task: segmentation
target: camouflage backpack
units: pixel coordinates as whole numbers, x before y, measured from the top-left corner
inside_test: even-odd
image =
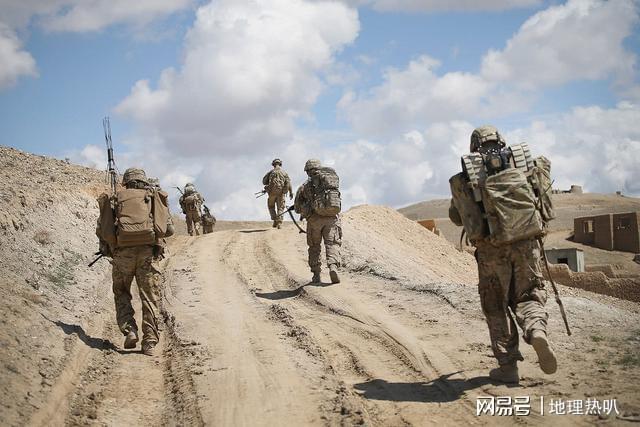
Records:
[[[188,195],[184,194],[186,195],[182,198],[182,202],[185,211],[198,211],[199,205],[199,201],[200,201],[197,193],[192,193]]]
[[[550,162],[544,157],[532,159],[527,143],[505,148],[510,161],[502,170],[489,174],[487,170],[487,158],[478,152],[462,156],[463,174],[454,175],[450,181],[454,205],[458,210],[469,238],[475,240],[486,238],[495,245],[501,245],[542,235],[544,231],[544,225],[554,217],[550,194]]]
[[[517,241],[540,236],[543,232],[543,224],[534,193],[531,185],[524,172],[517,168],[509,168],[493,175],[488,176],[482,186],[483,201],[490,234],[490,241],[496,245],[508,244]]]
[[[333,168],[327,167],[322,167],[317,170],[316,174],[310,177],[309,183],[312,196],[311,205],[312,211],[321,216],[336,216],[341,210],[341,194],[339,190],[339,177]]]
[[[268,193],[280,193],[284,190],[286,190],[288,178],[287,174],[281,169],[277,168],[269,172],[268,177],[268,181],[266,184],[266,189]]]

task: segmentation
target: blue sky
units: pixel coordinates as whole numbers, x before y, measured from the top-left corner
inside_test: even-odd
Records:
[[[102,116],[110,115],[119,168],[140,164],[169,187],[194,180],[221,218],[259,219],[266,214],[262,201],[250,198],[273,157],[281,157],[297,185],[303,178],[302,163],[311,156],[335,166],[342,178],[345,204],[373,203],[400,206],[432,197],[447,197],[449,176],[455,173],[473,127],[486,123],[496,124],[512,143],[529,141],[535,153],[551,158],[558,186],[581,184],[589,191],[640,194],[640,117],[637,55],[640,50],[639,6],[636,0],[511,1],[347,0],[340,2],[277,0],[195,2],[188,0],[141,0],[135,10],[124,0],[97,0],[90,9],[80,0],[0,1],[0,60],[7,65],[0,73],[0,143],[36,153],[69,158],[90,166],[104,168]]]

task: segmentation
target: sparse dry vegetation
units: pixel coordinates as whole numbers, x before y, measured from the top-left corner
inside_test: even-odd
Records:
[[[34,234],[33,238],[35,241],[41,245],[45,246],[50,244],[53,243],[53,239],[51,231],[47,230],[39,230]]]

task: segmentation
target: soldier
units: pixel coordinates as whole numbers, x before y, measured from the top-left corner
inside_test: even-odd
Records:
[[[214,215],[210,212],[209,208],[205,205],[203,205],[204,212],[202,216],[203,234],[208,234],[213,232],[213,229],[217,221]]]
[[[100,214],[96,232],[100,241],[100,252],[112,258],[112,271],[113,289],[118,326],[125,337],[124,348],[129,349],[135,348],[138,341],[138,330],[131,301],[131,284],[135,276],[142,307],[142,352],[152,357],[159,339],[158,326],[158,308],[160,272],[158,266],[163,246],[163,239],[172,235],[174,231],[170,218],[167,194],[150,185],[143,170],[136,168],[130,168],[125,171],[122,184],[125,188],[118,191],[116,195],[110,196],[105,193],[99,197]]]
[[[320,161],[312,158],[306,162],[304,170],[308,175],[308,179],[297,189],[294,205],[295,211],[300,214],[302,219],[307,219],[308,263],[313,274],[312,283],[321,283],[321,245],[323,238],[324,240],[327,263],[330,273],[331,283],[341,283],[337,271],[340,265],[340,248],[342,240],[342,232],[339,215],[341,204],[339,188],[339,179],[336,173],[332,168],[322,167]]]
[[[268,195],[267,203],[271,218],[273,221],[272,227],[280,229],[283,219],[283,214],[285,210],[285,197],[288,191],[290,200],[293,198],[292,188],[289,176],[282,168],[282,161],[277,158],[272,161],[273,169],[266,173],[262,180],[264,186],[264,190]]]
[[[201,207],[204,201],[201,195],[196,190],[192,183],[187,183],[185,186],[184,191],[179,200],[180,205],[184,214],[185,214],[188,234],[191,236],[200,234],[199,230],[201,222]]]
[[[529,169],[529,177],[544,174],[550,182],[550,163],[543,156],[531,161],[527,144],[509,147],[494,126],[483,126],[474,130],[471,136],[470,148],[471,154],[462,157],[464,172],[453,176],[450,181],[453,196],[449,210],[449,217],[458,227],[463,225],[468,237],[476,248],[475,255],[478,264],[480,301],[488,325],[493,353],[500,367],[491,370],[489,375],[491,379],[507,383],[519,383],[517,362],[524,360],[518,348],[519,340],[515,319],[522,330],[525,342],[534,346],[543,373],[552,374],[557,370],[557,361],[547,339],[547,324],[548,316],[545,306],[547,295],[541,269],[541,247],[536,239],[543,235],[547,221],[553,218],[551,201],[545,195],[550,185],[542,193],[538,181],[528,178],[524,171]]]

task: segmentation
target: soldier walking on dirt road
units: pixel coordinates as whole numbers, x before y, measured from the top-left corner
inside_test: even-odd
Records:
[[[277,158],[272,161],[273,169],[267,172],[263,177],[262,182],[264,186],[264,190],[268,195],[267,203],[270,215],[273,222],[272,227],[280,229],[283,219],[283,214],[285,210],[285,196],[289,192],[289,199],[293,198],[292,188],[289,176],[282,168],[282,161]]]
[[[320,160],[311,159],[306,162],[304,170],[308,175],[308,179],[297,190],[294,203],[295,211],[300,214],[302,219],[307,219],[308,263],[313,274],[312,283],[321,283],[321,244],[324,239],[326,257],[332,283],[339,283],[338,269],[341,263],[340,248],[342,241],[342,232],[339,215],[341,208],[341,202],[339,188],[339,179],[334,169],[322,166]]]
[[[523,144],[507,147],[503,138],[494,126],[483,126],[473,131],[470,144],[471,154],[462,157],[463,172],[453,176],[450,181],[453,198],[449,210],[449,217],[457,226],[462,226],[472,244],[476,247],[475,256],[478,264],[479,282],[478,288],[482,307],[489,329],[492,349],[500,367],[490,370],[490,379],[508,383],[519,383],[517,362],[524,360],[518,348],[519,339],[516,321],[522,330],[525,342],[534,346],[542,371],[548,374],[556,373],[557,361],[547,339],[547,312],[545,308],[547,293],[542,273],[542,249],[538,241],[545,232],[547,222],[553,218],[553,207],[547,193],[551,186],[550,163],[544,156],[532,159],[527,145]]]
[[[117,323],[125,337],[124,348],[129,349],[135,348],[138,341],[138,330],[132,305],[131,284],[135,277],[142,304],[142,353],[152,356],[159,340],[158,327],[158,308],[160,272],[158,263],[162,256],[164,238],[172,235],[174,231],[168,206],[168,195],[149,183],[143,169],[130,168],[125,171],[122,184],[125,188],[118,191],[115,195],[103,194],[98,198],[100,210],[96,233],[100,242],[100,253],[112,257],[112,277]]]
[[[188,234],[191,236],[200,234],[199,230],[201,222],[201,207],[204,201],[200,193],[196,191],[195,186],[191,183],[187,183],[185,186],[184,191],[179,200],[180,205],[184,214],[185,214]]]

